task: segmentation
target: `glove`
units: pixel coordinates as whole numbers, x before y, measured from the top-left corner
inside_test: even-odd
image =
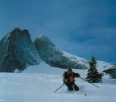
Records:
[[[80,74],[78,74],[77,77],[80,78]]]
[[[66,79],[63,81],[67,82],[70,82],[70,79]]]

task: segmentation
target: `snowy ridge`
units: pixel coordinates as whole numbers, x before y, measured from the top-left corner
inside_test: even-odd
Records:
[[[67,57],[72,61],[76,61],[81,64],[85,64],[88,68],[88,60],[87,60],[84,58],[76,56],[64,51],[61,52],[63,52],[63,56]]]
[[[86,60],[83,59],[78,57],[78,58],[74,56],[70,56],[69,54],[64,51],[61,50],[57,48],[53,42],[47,37],[43,35],[43,36],[38,37],[34,42],[35,45],[39,55],[43,61],[44,61],[48,64],[55,67],[66,68],[64,69],[71,67],[71,68],[80,69],[87,69],[86,62],[87,64]]]
[[[114,65],[111,64],[107,62],[101,61],[98,60],[97,63],[97,69],[101,72],[104,70],[108,69],[114,66]]]
[[[86,59],[81,57],[76,56],[64,51],[61,52],[63,52],[63,56],[65,56],[69,58],[73,61],[76,61],[81,64],[85,64],[89,69],[89,60]],[[114,66],[114,65],[111,64],[107,62],[103,61],[97,60],[97,66],[96,66],[98,70],[98,71],[102,72],[102,71],[110,68]]]

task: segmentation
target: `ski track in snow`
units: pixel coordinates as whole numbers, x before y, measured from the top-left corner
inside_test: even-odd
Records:
[[[40,102],[38,101],[43,102],[116,102],[115,91],[116,93],[116,83],[111,83],[112,81],[112,80],[108,81],[105,78],[104,84],[96,84],[101,88],[96,88],[96,87],[80,79],[77,79],[76,84],[80,87],[80,91],[76,92],[68,92],[66,86],[64,86],[55,93],[54,91],[60,86],[62,85],[62,77],[59,75],[41,74],[23,73],[18,74],[20,73],[9,74],[3,73],[1,74],[0,75],[0,102]],[[84,95],[87,94],[87,96]],[[114,79],[113,81],[114,82]]]

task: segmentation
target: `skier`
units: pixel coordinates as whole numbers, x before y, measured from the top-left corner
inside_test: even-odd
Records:
[[[78,73],[73,72],[72,69],[69,68],[65,73],[64,71],[63,78],[64,84],[67,86],[69,91],[73,91],[74,88],[76,92],[77,90],[78,92],[79,88],[75,83],[75,77],[80,77],[80,74]]]

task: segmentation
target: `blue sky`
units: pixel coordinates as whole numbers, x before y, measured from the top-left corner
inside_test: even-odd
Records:
[[[16,27],[20,27],[22,29],[28,29],[31,35],[33,40],[37,37],[42,34],[47,36],[55,43],[57,47],[70,53],[84,58],[89,59],[91,58],[92,54],[99,60],[103,60],[109,62],[116,62],[116,45],[115,47],[116,41],[116,9],[116,0],[0,0],[0,39]]]

